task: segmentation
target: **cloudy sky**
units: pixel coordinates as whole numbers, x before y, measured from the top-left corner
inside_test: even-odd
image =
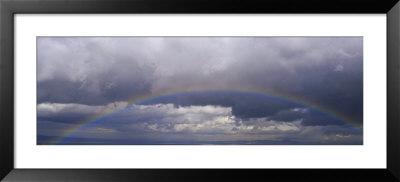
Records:
[[[213,144],[257,144],[288,145],[297,144],[351,145],[363,143],[363,37],[37,37],[37,144]]]

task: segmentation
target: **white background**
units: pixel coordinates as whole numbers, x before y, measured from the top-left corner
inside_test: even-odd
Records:
[[[15,130],[15,168],[22,168],[386,168],[386,14],[362,15],[50,15],[25,15],[17,14],[15,18]],[[281,146],[268,145],[262,146],[222,146],[121,146],[50,146],[36,145],[36,36],[364,36],[364,145],[344,146]]]

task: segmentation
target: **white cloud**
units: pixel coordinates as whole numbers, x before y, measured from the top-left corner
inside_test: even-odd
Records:
[[[335,67],[334,71],[339,72],[344,70],[344,66],[340,64]]]
[[[87,131],[87,132],[99,134],[103,134],[101,135],[108,133],[114,133],[117,131],[114,129],[107,128],[95,127],[97,128],[92,128]]]
[[[85,114],[90,114],[95,113],[100,111],[102,107],[100,106],[91,106],[80,104],[70,104],[52,103],[41,103],[37,105],[37,112],[38,116],[48,116],[63,113]]]
[[[300,130],[299,127],[296,126],[290,123],[283,123],[285,124],[281,124],[277,126],[277,130],[278,129],[282,131],[298,131]]]
[[[112,113],[115,111],[120,112],[113,116],[113,122],[124,121],[124,124],[130,125],[130,128],[146,128],[153,131],[164,132],[199,132],[207,133],[211,132],[218,133],[232,133],[234,129],[236,133],[245,133],[250,131],[254,132],[261,131],[298,131],[298,123],[270,121],[265,118],[257,118],[251,119],[253,124],[246,124],[232,115],[232,107],[212,106],[213,105],[197,106],[176,107],[172,104],[137,105],[127,106],[128,102],[116,102],[101,106],[92,106],[80,104],[42,103],[38,105],[38,116],[56,116],[59,114],[62,118],[65,114],[74,115],[80,115],[84,114],[88,116],[93,115],[102,115],[102,113]],[[97,128],[96,131],[112,131],[105,128],[103,129]],[[147,117],[147,121],[142,119]]]
[[[320,142],[322,138],[326,142],[360,141],[363,137],[346,133],[346,129],[339,126],[302,126],[302,120],[297,120],[289,122],[285,122],[270,120],[266,117],[258,118],[250,118],[245,120],[232,116],[232,107],[226,107],[209,105],[205,106],[195,106],[177,107],[171,104],[137,105],[127,106],[127,102],[118,102],[105,105],[93,106],[78,104],[43,103],[38,105],[38,114],[42,116],[52,116],[55,118],[58,114],[62,118],[66,113],[69,115],[96,115],[100,112],[109,112],[115,110],[120,110],[109,120],[105,119],[78,133],[73,137],[94,138],[98,138],[127,139],[133,137],[142,137],[156,139],[162,139],[167,136],[171,139],[201,140],[218,141],[249,140],[277,140],[288,139],[296,141]],[[50,132],[62,131],[64,126],[74,127],[73,123],[66,125],[61,123],[46,121],[45,124],[57,130]],[[324,131],[333,127],[334,130],[344,132],[326,134]],[[302,108],[296,108],[292,111],[301,112],[307,112]],[[48,133],[42,128],[38,132]]]
[[[294,108],[290,110],[292,111],[304,113],[308,112],[308,109],[306,108]]]
[[[87,115],[99,113],[105,113],[120,109],[125,107],[129,104],[126,102],[114,102],[103,106],[93,106],[81,104],[76,104],[68,103],[70,104],[58,103],[41,103],[37,105],[37,112],[38,116],[48,116],[60,114],[87,114]]]

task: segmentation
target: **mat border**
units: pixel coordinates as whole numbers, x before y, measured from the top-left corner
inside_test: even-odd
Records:
[[[7,181],[21,181],[25,180],[34,181],[164,181],[218,181],[229,178],[238,180],[255,181],[268,179],[274,181],[400,181],[400,150],[399,98],[400,38],[400,6],[397,0],[389,0],[384,2],[377,0],[305,0],[301,1],[283,0],[251,0],[245,1],[235,0],[125,0],[14,0],[0,0],[0,133],[0,179]],[[98,170],[92,169],[14,169],[14,14],[30,14],[32,13],[66,13],[70,14],[105,13],[198,13],[202,14],[211,13],[277,13],[281,14],[296,13],[312,13],[316,14],[325,13],[381,13],[387,15],[387,169],[228,169],[102,169]]]

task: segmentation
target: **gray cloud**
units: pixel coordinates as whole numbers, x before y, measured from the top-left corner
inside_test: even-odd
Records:
[[[39,124],[38,132],[45,136],[53,136],[59,133],[64,133],[77,125],[81,124],[85,120],[81,120],[72,122],[66,121],[66,115],[68,119],[77,118],[83,115],[96,115],[98,112],[111,111],[116,107],[125,108],[123,112],[116,112],[110,117],[98,118],[91,126],[83,132],[72,132],[70,137],[81,138],[87,138],[94,142],[97,139],[119,140],[140,139],[151,139],[159,142],[167,138],[171,139],[198,142],[206,138],[211,141],[233,141],[237,140],[264,141],[294,141],[299,140],[298,143],[318,143],[328,144],[332,142],[346,144],[351,137],[353,143],[361,143],[360,134],[356,131],[350,128],[335,125],[317,126],[309,126],[303,124],[303,119],[298,119],[288,122],[280,121],[265,117],[261,118],[245,119],[237,118],[232,114],[232,108],[208,105],[209,106],[196,106],[176,107],[171,104],[139,105],[127,106],[127,103],[120,102],[103,106],[93,106],[77,104],[38,104],[38,111]],[[295,108],[290,111],[303,113],[307,109]],[[318,141],[318,138],[324,138],[324,141]]]
[[[111,40],[105,39],[85,41],[85,39],[68,39],[58,38],[54,39],[42,38],[38,38],[38,102],[82,103],[83,104],[104,104],[110,102],[123,100],[135,94],[142,94],[147,93],[151,90],[152,76],[155,69],[154,65],[146,64],[137,60],[133,51],[131,56],[126,54],[131,51],[128,45],[122,46],[122,51],[118,51],[118,45]]]

